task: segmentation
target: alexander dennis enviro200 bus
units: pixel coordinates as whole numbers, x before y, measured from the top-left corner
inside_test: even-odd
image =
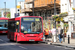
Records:
[[[10,41],[13,40],[17,42],[24,41],[33,41],[37,43],[40,41],[43,41],[43,18],[39,16],[21,16],[23,17],[18,17],[11,19],[8,20],[8,32],[7,36],[9,40],[10,38]]]
[[[8,18],[2,17],[0,17],[0,34],[3,34],[8,33]]]

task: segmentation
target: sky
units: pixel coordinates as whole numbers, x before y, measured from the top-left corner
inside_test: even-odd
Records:
[[[0,8],[5,8],[5,6],[4,2],[6,2],[6,8],[15,8],[15,0],[0,0]],[[17,0],[17,2],[20,1],[26,1],[24,0]]]

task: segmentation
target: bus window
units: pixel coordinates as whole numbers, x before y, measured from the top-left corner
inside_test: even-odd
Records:
[[[42,31],[42,23],[41,18],[22,18],[21,21],[21,32],[24,33],[41,33]],[[36,19],[37,19],[37,20],[36,21]]]
[[[8,29],[13,32],[16,32],[16,28],[18,33],[19,31],[19,25],[20,24],[16,25],[16,22],[20,22],[18,21],[12,21],[7,24],[9,24]]]
[[[9,20],[0,20],[0,26],[2,27],[6,27],[7,29],[8,25],[7,27],[8,21]]]
[[[4,27],[7,27],[7,24],[4,24]]]
[[[1,25],[0,25],[1,28],[3,26]]]
[[[8,23],[9,25],[8,24],[8,29],[12,32],[16,32],[15,25],[15,21],[12,21]]]

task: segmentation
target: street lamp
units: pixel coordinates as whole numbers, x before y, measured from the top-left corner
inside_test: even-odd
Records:
[[[33,17],[34,15],[34,0],[33,1]]]
[[[6,2],[4,2],[5,6],[5,16],[3,17],[6,17]]]
[[[17,0],[15,0],[15,4],[16,12],[17,14]]]

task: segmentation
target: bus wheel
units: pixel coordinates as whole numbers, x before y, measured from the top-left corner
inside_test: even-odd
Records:
[[[40,41],[36,41],[37,45],[39,42]]]
[[[17,35],[16,38],[16,43],[18,43],[17,39]]]
[[[12,42],[11,38],[10,41],[11,42]]]

